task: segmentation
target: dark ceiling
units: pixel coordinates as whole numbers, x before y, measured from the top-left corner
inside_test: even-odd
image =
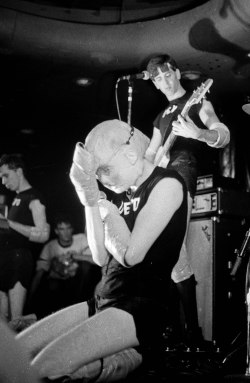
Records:
[[[75,142],[83,139],[92,126],[104,119],[119,118],[117,107],[118,102],[121,119],[127,120],[128,106],[128,81],[117,82],[118,77],[127,74],[139,73],[145,69],[146,62],[151,55],[158,53],[168,53],[176,59],[183,73],[183,78],[197,71],[201,77],[196,81],[184,79],[185,85],[194,88],[206,77],[214,79],[211,94],[219,114],[231,128],[232,135],[239,139],[236,133],[240,128],[245,136],[245,130],[250,118],[241,108],[245,98],[250,92],[250,0],[177,0],[173,1],[113,0],[100,1],[64,0],[44,1],[0,0],[0,82],[0,98],[2,134],[0,145],[0,153],[14,151],[25,152],[35,168],[52,169],[60,163],[69,166]],[[150,81],[133,80],[132,123],[151,136],[152,120],[165,103],[162,95],[157,92]],[[84,87],[78,79],[91,78],[91,86]]]

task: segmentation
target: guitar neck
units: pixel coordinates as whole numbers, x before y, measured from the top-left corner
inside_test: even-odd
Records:
[[[164,150],[165,154],[167,154],[173,145],[177,137],[171,130],[171,131],[164,145]],[[181,116],[185,118],[187,114],[188,113],[191,106],[186,104],[183,109],[181,113]]]
[[[172,131],[171,131],[168,137],[168,138],[164,144],[164,152],[165,154],[169,153],[169,152],[175,141],[177,137]]]
[[[177,137],[171,130],[171,131],[164,145],[164,152],[165,154],[169,153],[169,152],[175,141]],[[186,107],[184,107],[181,113],[181,114],[184,118],[187,114],[190,108],[191,107],[186,105]]]
[[[190,109],[191,105],[190,104],[186,104],[183,109],[181,113],[181,116],[185,118]]]

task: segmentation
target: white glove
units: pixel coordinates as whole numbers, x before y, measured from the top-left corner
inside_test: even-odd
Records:
[[[96,170],[97,168],[94,156],[85,149],[81,143],[77,143],[73,157],[73,163],[70,170],[70,178],[75,188],[79,198],[82,204],[86,206],[97,206],[97,202],[99,198],[99,191],[98,184],[96,178]]]

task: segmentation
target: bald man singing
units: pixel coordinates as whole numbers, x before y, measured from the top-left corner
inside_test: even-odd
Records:
[[[117,379],[124,376],[140,365],[149,351],[153,354],[159,352],[167,317],[167,293],[173,267],[177,261],[185,233],[187,217],[187,193],[183,178],[175,171],[156,166],[143,157],[150,141],[142,132],[119,120],[107,120],[94,127],[87,136],[84,143],[77,143],[70,172],[70,177],[80,201],[84,207],[88,241],[94,260],[102,269],[102,277],[96,289],[92,300],[71,306],[41,320],[17,335],[18,339],[23,343],[30,353],[32,366],[36,368],[41,378],[47,377],[51,379],[67,376],[71,378],[82,377],[92,377],[97,381]],[[109,190],[110,199],[100,199],[99,183]]]

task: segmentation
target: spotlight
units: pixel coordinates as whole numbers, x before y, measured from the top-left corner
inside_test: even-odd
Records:
[[[197,80],[201,78],[202,77],[202,73],[199,71],[191,70],[187,70],[189,71],[185,71],[181,72],[181,75],[183,79],[193,80]]]
[[[93,84],[93,79],[89,78],[85,77],[87,78],[79,78],[76,80],[76,84],[79,86],[83,87],[87,87]]]

